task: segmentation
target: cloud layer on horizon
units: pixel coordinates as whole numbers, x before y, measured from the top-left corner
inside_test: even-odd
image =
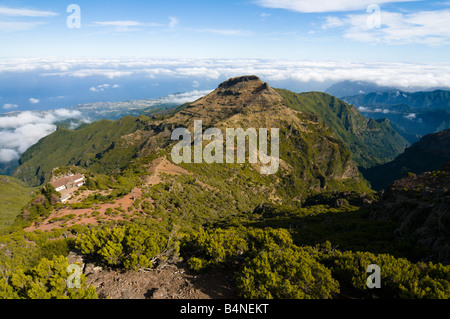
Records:
[[[40,76],[51,77],[64,77],[85,78],[99,76],[109,80],[125,77],[142,76],[149,78],[161,78],[203,80],[210,80],[217,81],[236,76],[254,74],[267,81],[289,81],[305,83],[310,82],[337,82],[347,80],[366,81],[385,86],[393,86],[403,89],[418,87],[424,88],[435,87],[450,87],[450,63],[422,63],[368,62],[325,61],[285,60],[251,59],[174,59],[116,58],[106,59],[84,58],[67,60],[55,58],[38,58],[30,59],[22,58],[20,59],[6,59],[0,60],[0,73],[9,73],[38,72]]]

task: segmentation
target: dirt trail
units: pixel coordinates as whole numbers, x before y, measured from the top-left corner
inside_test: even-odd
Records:
[[[78,209],[67,207],[63,209],[52,212],[49,217],[34,223],[24,231],[31,231],[40,230],[44,231],[54,229],[71,227],[76,224],[97,226],[103,221],[117,221],[131,218],[142,213],[139,208],[132,207],[135,199],[141,199],[142,195],[142,189],[138,187],[133,189],[131,193],[110,203],[96,204],[92,208]],[[148,170],[151,175],[146,178],[145,182],[145,186],[150,187],[163,182],[163,178],[162,174],[172,175],[193,174],[181,167],[171,163],[167,158],[162,157],[155,160],[149,165]],[[96,191],[84,190],[78,195],[69,200],[67,204],[74,204],[82,202],[83,198],[87,198],[90,195],[97,193],[104,195],[108,195],[106,191]],[[153,199],[144,199],[151,204],[153,204]]]
[[[148,170],[151,174],[146,180],[146,185],[152,186],[160,183],[163,181],[160,173],[171,175],[178,175],[185,174],[192,175],[192,173],[188,171],[183,168],[172,163],[165,157],[161,157],[153,161],[151,165],[149,166]]]
[[[225,273],[221,271],[214,271],[203,274],[192,274],[183,264],[177,265],[168,265],[160,269],[134,271],[130,270],[126,271],[119,271],[98,269],[87,275],[87,285],[92,285],[96,287],[99,298],[104,299],[108,298],[113,299],[236,299],[237,295],[231,287],[233,286],[233,275],[230,273]],[[91,265],[90,269],[94,269]]]

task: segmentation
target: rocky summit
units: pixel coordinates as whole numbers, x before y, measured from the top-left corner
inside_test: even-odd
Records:
[[[287,106],[284,99],[273,89],[266,83],[262,81],[256,76],[244,76],[230,79],[222,83],[212,92],[206,96],[192,103],[169,120],[170,123],[182,123],[190,119],[202,119],[206,125],[213,125],[223,120],[228,119],[237,114],[244,114],[248,115],[252,113],[274,111],[276,110],[280,111]]]

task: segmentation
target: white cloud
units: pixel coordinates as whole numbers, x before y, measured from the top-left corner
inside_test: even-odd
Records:
[[[3,107],[4,111],[5,110],[13,109],[18,107],[18,105],[14,104],[4,104]]]
[[[0,6],[0,17],[2,18],[0,22],[0,32],[5,33],[29,30],[41,25],[45,24],[48,22],[40,21],[31,21],[17,20],[17,18],[39,18],[57,16],[58,14],[53,12],[36,10],[24,8],[13,8],[2,6]]]
[[[16,160],[20,157],[19,153],[15,150],[11,149],[0,149],[0,163],[6,163]]]
[[[54,110],[53,113],[56,119],[56,121],[61,120],[72,118],[81,118],[82,114],[78,111],[76,110],[60,109],[56,109],[58,110]]]
[[[196,100],[212,92],[210,91],[212,90],[205,90],[201,91],[197,90],[194,90],[194,91],[170,95],[157,100],[161,103],[167,103],[182,104],[195,101]]]
[[[21,9],[15,8],[7,8],[9,7],[0,6],[0,16],[21,17],[45,17],[56,16],[59,14],[54,12],[36,10],[20,8]]]
[[[313,0],[315,1],[307,0],[257,0],[257,2],[260,6],[268,8],[285,9],[298,12],[307,13],[339,12],[344,11],[362,10],[367,8],[370,5],[375,3],[379,5],[381,4],[388,3],[405,2],[420,1],[422,0],[376,0],[378,1],[370,0]]]
[[[93,23],[94,26],[105,27],[113,27],[115,32],[120,32],[139,31],[146,27],[159,27],[163,26],[162,24],[154,23],[143,23],[138,21],[132,20],[118,20],[116,21],[98,21]]]
[[[238,29],[220,29],[207,28],[203,29],[198,29],[194,31],[205,33],[210,33],[222,35],[231,36],[249,36],[253,35],[253,32],[249,31],[242,30]]]
[[[31,98],[30,97],[29,102],[32,104],[36,104],[40,103],[40,100],[39,99]]]
[[[344,37],[355,41],[366,42],[395,44],[422,44],[435,46],[448,44],[450,41],[450,10],[423,11],[414,13],[399,13],[384,11],[380,11],[380,27],[376,29],[367,24],[370,14],[352,14],[341,18],[335,17],[328,17],[322,28],[326,29],[340,27],[344,27]]]
[[[220,78],[221,74],[221,72],[212,68],[202,67],[186,67],[182,68],[179,68],[175,69],[176,74],[180,76],[191,77],[203,77],[212,79],[216,79]]]
[[[416,119],[417,115],[413,113],[409,114],[404,116],[405,119],[412,120]]]
[[[144,25],[137,21],[105,21],[103,22],[94,22],[95,25],[102,26],[125,27],[131,27],[140,26]]]
[[[322,26],[322,29],[326,29],[340,27],[345,26],[347,22],[345,21],[346,20],[338,17],[330,16],[326,18],[326,24],[325,22]]]
[[[15,21],[0,21],[0,32],[9,32],[22,31],[29,30],[41,25],[46,24],[45,22],[41,22],[37,21],[33,22]]]
[[[371,112],[371,109],[370,109],[366,107],[358,107],[358,110],[361,112]]]
[[[358,110],[363,113],[375,113],[392,114],[396,114],[399,112],[392,111],[388,109],[381,109],[379,108],[373,109],[366,107],[358,107]]]
[[[127,70],[109,69],[95,69],[97,68],[89,69],[84,68],[78,69],[72,71],[62,72],[52,72],[39,74],[42,76],[70,76],[80,78],[84,78],[94,76],[103,76],[111,80],[115,78],[133,75],[136,72]]]
[[[119,88],[120,86],[117,84],[112,85],[108,84],[103,84],[93,87],[92,86],[89,90],[93,92],[104,92],[106,90]]]
[[[7,162],[18,159],[22,153],[26,151],[31,146],[38,142],[42,138],[52,133],[56,130],[56,122],[72,118],[81,118],[81,114],[79,111],[75,111],[64,109],[60,109],[51,112],[41,113],[26,111],[14,116],[6,116],[0,117],[0,162]]]
[[[94,22],[94,25],[98,26],[107,27],[114,27],[114,31],[119,32],[123,32],[136,31],[141,29],[137,27],[141,27],[145,25],[137,21],[105,21],[103,22]]]

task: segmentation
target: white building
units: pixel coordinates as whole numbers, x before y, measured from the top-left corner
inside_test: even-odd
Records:
[[[56,191],[61,192],[62,197],[60,198],[61,202],[64,202],[70,199],[73,190],[74,192],[75,188],[82,187],[85,183],[85,177],[81,174],[72,174],[72,175],[61,178],[50,183],[55,189]]]

